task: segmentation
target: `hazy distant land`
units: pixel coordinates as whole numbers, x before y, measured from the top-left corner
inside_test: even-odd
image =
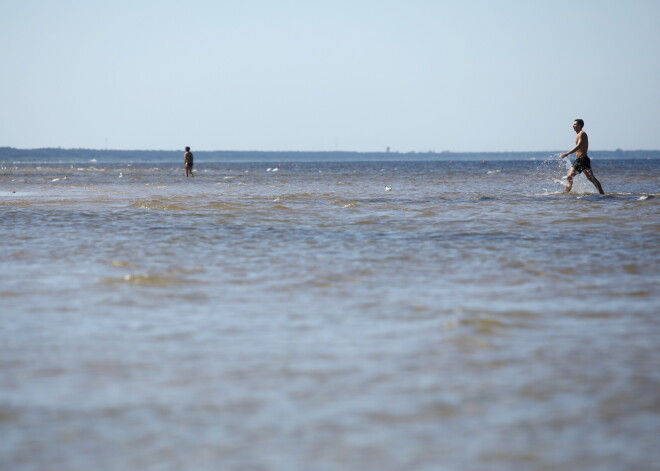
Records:
[[[196,162],[291,162],[314,161],[432,161],[436,160],[451,161],[514,160],[543,160],[562,151],[492,152],[368,152],[338,151],[233,151],[229,150],[201,151],[193,149]],[[34,149],[20,149],[9,147],[0,147],[0,162],[18,162],[76,161],[87,162],[91,160],[104,161],[132,161],[177,162],[182,161],[183,150],[115,150],[44,148]],[[597,159],[660,159],[660,150],[618,150],[611,151],[591,151],[590,156]]]

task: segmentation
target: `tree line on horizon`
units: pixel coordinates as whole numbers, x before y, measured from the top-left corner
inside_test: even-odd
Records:
[[[308,160],[345,161],[376,160],[465,160],[519,160],[544,159],[559,153],[559,151],[501,152],[452,152],[448,151],[438,152],[367,152],[345,151],[242,151],[219,150],[215,151],[194,151],[196,160],[223,161],[304,161]],[[10,147],[0,147],[0,160],[9,160],[20,161],[60,159],[71,160],[88,160],[97,159],[122,160],[177,161],[183,159],[183,150],[131,150],[50,148],[22,149]],[[606,159],[650,159],[660,158],[660,150],[624,150],[619,149],[612,151],[590,151],[592,157]]]

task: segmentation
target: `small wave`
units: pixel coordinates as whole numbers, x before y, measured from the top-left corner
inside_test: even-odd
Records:
[[[152,287],[169,287],[184,284],[195,283],[194,280],[165,275],[157,275],[139,274],[133,275],[129,274],[122,277],[106,277],[100,279],[100,283],[114,285],[128,285]]]
[[[183,206],[171,204],[168,205],[164,204],[159,204],[141,203],[139,204],[135,204],[131,205],[131,207],[143,209],[154,210],[177,211],[189,209]]]
[[[244,204],[245,203],[225,202],[213,202],[207,204],[203,206],[204,209],[219,210],[225,210],[238,211],[249,208],[250,206],[248,203]]]
[[[119,260],[112,260],[114,261],[110,262],[112,266],[123,268],[137,269],[142,268],[137,265],[132,264],[128,262],[124,262]]]
[[[471,197],[470,200],[475,201],[492,201],[496,200],[496,198],[489,196],[474,196],[476,197]]]
[[[177,211],[189,209],[189,206],[178,202],[178,197],[173,199],[166,199],[164,200],[160,199],[144,200],[140,201],[140,200],[134,202],[129,206],[132,208],[155,210]]]

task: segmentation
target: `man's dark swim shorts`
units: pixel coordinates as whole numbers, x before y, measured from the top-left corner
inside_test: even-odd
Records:
[[[587,169],[591,170],[591,162],[589,157],[588,156],[584,156],[584,157],[577,158],[573,164],[573,167],[578,174],[583,172],[583,170]]]

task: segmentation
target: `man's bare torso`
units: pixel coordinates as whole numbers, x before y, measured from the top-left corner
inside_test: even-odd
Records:
[[[579,147],[576,152],[576,157],[578,158],[587,156],[588,146],[588,137],[585,131],[580,131],[577,135],[576,139],[576,143]]]

